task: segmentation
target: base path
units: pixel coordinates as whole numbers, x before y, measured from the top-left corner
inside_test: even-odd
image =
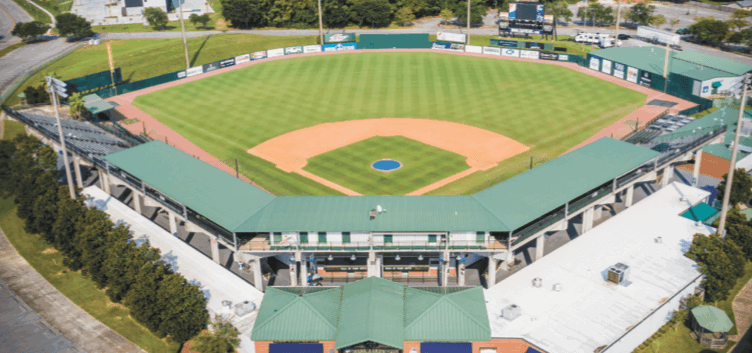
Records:
[[[399,118],[382,118],[325,123],[287,133],[266,141],[248,150],[249,153],[272,162],[279,168],[288,172],[295,172],[310,178],[310,174],[303,170],[309,158],[376,136],[403,136],[425,144],[465,156],[470,169],[415,191],[409,195],[419,195],[444,185],[467,175],[477,170],[486,170],[494,167],[501,161],[528,150],[528,147],[510,138],[493,132],[468,125],[453,122],[425,119]],[[357,193],[330,182],[325,184],[349,195],[357,195]],[[320,182],[319,178],[311,178]]]
[[[63,295],[36,271],[16,250],[0,230],[0,279],[48,323],[61,333],[70,339],[79,347],[90,353],[100,352],[105,353],[116,352],[145,352],[129,341],[94,318]]]

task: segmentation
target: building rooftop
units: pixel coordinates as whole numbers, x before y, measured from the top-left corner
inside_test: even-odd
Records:
[[[734,138],[739,111],[735,108],[721,108],[701,118],[697,119],[669,134],[660,137],[655,140],[656,142],[665,141],[681,137],[704,134],[719,126],[726,125],[726,130],[724,137],[724,142],[703,147],[703,152],[728,160],[731,160],[731,151],[729,147]],[[739,142],[741,146],[752,147],[752,136],[748,137],[740,136]],[[747,156],[749,154],[742,151],[738,151],[737,156],[737,161]],[[744,117],[752,120],[752,110],[745,110]]]
[[[593,352],[598,347],[611,344],[676,293],[701,276],[695,262],[684,256],[696,233],[710,234],[714,229],[703,225],[699,226],[680,215],[692,206],[702,201],[708,196],[708,192],[674,182],[571,242],[521,270],[485,292],[492,336],[496,338],[522,338],[549,352]],[[630,266],[629,285],[615,285],[606,282],[606,269],[620,262]],[[521,316],[511,322],[500,317],[501,310],[512,303],[521,307]],[[544,283],[541,288],[532,287],[532,280],[540,277]],[[557,283],[561,285],[561,291],[552,291],[552,286]],[[658,237],[662,237],[661,244],[654,241]],[[683,195],[687,201],[681,201]]]

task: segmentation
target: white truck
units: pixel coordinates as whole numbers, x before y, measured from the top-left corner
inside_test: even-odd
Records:
[[[580,43],[584,42],[588,44],[597,45],[602,48],[606,48],[614,46],[615,39],[610,34],[592,33],[587,33],[581,32],[576,35],[574,39],[575,42]],[[618,41],[619,46],[621,46],[623,42]]]
[[[645,26],[639,26],[637,29],[637,36],[643,40],[654,43],[667,44],[674,46],[680,46],[681,35],[679,34]]]

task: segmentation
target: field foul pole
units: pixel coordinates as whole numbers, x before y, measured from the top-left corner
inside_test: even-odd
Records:
[[[320,44],[322,45],[324,44],[323,37],[323,28],[322,13],[321,0],[318,0],[318,10],[319,22],[319,26]]]
[[[190,63],[186,37],[185,30],[183,15],[182,6],[182,2],[185,0],[178,0],[179,6],[179,17],[181,28],[182,41],[183,41],[185,55],[186,63],[186,69],[190,69]]]
[[[717,234],[723,237],[726,218],[728,210],[731,189],[736,162],[736,157],[738,148],[740,132],[744,113],[745,103],[747,92],[747,88],[749,84],[749,74],[745,74],[743,81],[743,90],[736,130],[733,143],[729,170],[726,181],[719,225],[717,229]]]
[[[470,43],[470,39],[469,34],[471,25],[470,23],[471,11],[470,13],[471,4],[471,0],[468,0],[467,5],[468,3],[467,14],[467,35],[466,33],[467,43],[465,44],[469,45]]]

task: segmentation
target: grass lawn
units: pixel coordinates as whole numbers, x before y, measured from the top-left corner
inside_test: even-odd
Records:
[[[3,120],[0,128],[1,134],[3,140],[9,140],[19,134],[25,134],[25,125],[19,122],[8,120]]]
[[[411,192],[469,168],[463,156],[415,141],[401,136],[385,137],[376,136],[308,159],[308,164],[302,169],[317,175],[365,195],[399,195]],[[403,164],[400,168],[390,172],[375,170],[371,165],[380,159],[393,159]]]
[[[391,117],[427,118],[468,124],[507,136],[532,148],[495,168],[478,172],[432,192],[436,194],[465,194],[477,192],[525,170],[531,157],[536,161],[554,158],[642,105],[646,95],[560,66],[455,55],[435,52],[418,53],[364,53],[298,58],[268,62],[199,80],[138,97],[134,104],[222,161],[237,157],[243,168],[253,170],[255,175],[245,174],[275,195],[335,195],[334,191],[296,174],[283,172],[267,161],[248,154],[246,150],[276,136],[320,123],[360,119]]]
[[[115,66],[122,68],[123,80],[136,81],[167,73],[185,69],[185,58],[181,39],[143,39],[139,40],[111,40]],[[286,46],[305,45],[315,43],[315,36],[270,36],[243,34],[221,34],[187,39],[192,66],[203,64],[255,51]],[[7,105],[14,105],[20,102],[17,95],[30,85],[39,85],[43,83],[43,76],[54,73],[61,81],[79,77],[109,69],[106,45],[102,44],[98,46],[87,46],[77,50],[30,77],[15,90],[8,98]]]
[[[37,7],[31,4],[25,0],[12,0],[27,12],[34,20],[42,23],[51,25],[52,21],[49,15]]]
[[[68,270],[63,264],[63,255],[56,251],[44,253],[49,247],[39,235],[26,233],[23,228],[23,221],[16,216],[16,206],[11,199],[0,199],[0,226],[6,236],[15,248],[31,266],[64,295],[85,311],[104,324],[149,353],[175,353],[178,349],[180,344],[174,343],[169,344],[164,340],[160,339],[134,321],[129,315],[129,310],[121,305],[110,302],[107,296],[90,280],[77,272],[63,271]]]

